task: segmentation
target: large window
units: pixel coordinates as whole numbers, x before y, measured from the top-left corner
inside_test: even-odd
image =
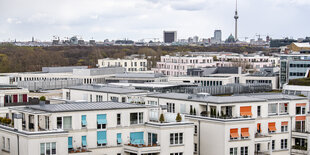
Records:
[[[281,132],[288,132],[288,122],[282,122],[281,125]]]
[[[280,109],[279,113],[282,114],[287,114],[288,112],[288,103],[280,103],[279,106],[279,111]]]
[[[157,144],[157,134],[155,133],[148,133],[148,145],[153,145]]]
[[[143,112],[138,112],[140,113],[130,113],[130,124],[142,124],[143,122]]]
[[[172,145],[183,144],[183,133],[170,133],[170,144]]]
[[[287,139],[281,139],[281,149],[287,149]]]
[[[105,129],[106,127],[107,122],[106,118],[106,114],[98,114],[97,117],[97,129]]]
[[[40,155],[56,155],[56,142],[52,142],[50,143],[40,143]]]
[[[102,102],[103,100],[103,99],[102,95],[96,95],[96,102]]]
[[[107,142],[106,131],[97,131],[97,146],[103,146],[107,145]]]
[[[278,103],[273,103],[275,104],[269,104],[268,107],[268,113],[269,115],[273,115],[277,114],[278,110],[277,107],[278,109],[277,104]]]
[[[175,104],[173,103],[167,103],[167,112],[175,113]]]
[[[237,152],[238,148],[236,147],[232,148],[230,148],[230,155],[237,155]]]
[[[307,109],[303,106],[298,106],[300,107],[296,107],[296,115],[304,115],[306,110]]]
[[[57,128],[60,129],[72,129],[72,117],[70,116],[65,116],[63,117],[57,117]]]
[[[240,151],[240,155],[248,155],[248,147],[247,146],[245,147],[241,147]]]
[[[295,124],[295,130],[298,132],[305,132],[305,121],[296,121]]]

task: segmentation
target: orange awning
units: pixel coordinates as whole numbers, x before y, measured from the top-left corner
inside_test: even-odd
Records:
[[[243,116],[252,116],[251,107],[252,106],[243,106],[245,107],[240,107],[240,115]]]
[[[268,123],[269,132],[270,131],[276,131],[276,129],[275,122],[271,122],[273,123]]]
[[[241,136],[244,137],[249,137],[249,128],[241,128]]]
[[[238,130],[239,129],[230,129],[230,134],[231,138],[238,138],[239,137]]]
[[[302,121],[306,120],[306,116],[296,116],[296,119],[294,120],[298,121]]]
[[[281,126],[287,126],[288,124],[287,120],[286,122],[281,122]]]
[[[306,105],[306,103],[300,103],[296,104],[296,107],[305,107]]]

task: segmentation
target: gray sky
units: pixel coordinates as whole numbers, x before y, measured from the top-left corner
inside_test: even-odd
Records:
[[[121,39],[126,38],[137,40],[144,38],[160,38],[162,41],[162,30],[178,30],[178,38],[187,38],[191,36],[197,35],[201,38],[207,38],[212,37],[214,29],[221,29],[223,33],[223,38],[227,38],[229,34],[234,32],[234,20],[235,0],[0,0],[0,41],[11,39],[24,40],[31,40],[32,36],[41,41],[46,40],[50,41],[54,35],[58,36],[62,39],[67,36],[77,35],[82,37],[86,40],[93,38],[97,40],[112,39]],[[294,37],[294,38],[310,36],[310,31],[309,27],[310,23],[310,0],[238,0],[239,18],[239,36],[242,41],[246,37],[253,38],[257,34],[265,35],[269,34],[273,38]]]

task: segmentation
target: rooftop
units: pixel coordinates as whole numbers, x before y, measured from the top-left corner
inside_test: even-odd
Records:
[[[146,108],[147,106],[139,104],[128,103],[116,102],[77,102],[73,103],[55,104],[53,104],[38,105],[34,105],[23,107],[13,107],[9,109],[11,109],[19,111],[23,111],[31,113],[38,113],[36,114],[49,112],[51,113],[58,112],[67,112],[84,111],[103,110],[125,109],[129,109],[133,108],[137,109],[138,108]]]
[[[310,77],[308,78],[295,79],[289,80],[288,86],[289,85],[293,85],[306,86],[310,86]]]
[[[152,78],[163,77],[163,74],[146,73],[145,73],[126,73],[122,74],[116,74],[115,77],[120,78]]]
[[[254,94],[247,94],[228,96],[207,96],[196,94],[192,95],[194,94],[173,93],[162,93],[158,94],[151,94],[147,96],[151,97],[155,97],[171,99],[184,100],[201,102],[208,103],[224,104],[229,103],[233,103],[252,102],[264,102],[270,100],[294,100],[305,99],[304,97],[282,94],[278,93],[274,93]]]
[[[142,90],[138,90],[126,87],[114,86],[115,87],[104,85],[82,85],[80,86],[76,86],[68,87],[67,89],[81,90],[88,91],[102,92],[109,93],[123,94],[134,93],[144,93],[148,91]]]

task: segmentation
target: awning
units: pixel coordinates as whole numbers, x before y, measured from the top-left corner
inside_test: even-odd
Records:
[[[100,124],[106,124],[107,122],[106,118],[106,114],[98,114],[97,117],[97,123]]]
[[[249,128],[241,128],[241,136],[244,137],[249,137],[250,136],[249,133]]]
[[[72,141],[72,137],[68,137],[68,148],[71,149],[73,148]]]
[[[231,138],[238,138],[239,137],[238,130],[239,129],[230,129],[230,134]]]
[[[260,132],[261,132],[261,123],[257,123],[257,131]]]
[[[286,122],[281,122],[281,126],[287,126],[288,124],[287,120]]]
[[[305,107],[306,105],[306,103],[298,103],[297,102],[296,107]]]
[[[82,115],[82,125],[85,125],[83,126],[87,125],[86,116],[87,115]]]
[[[306,120],[306,116],[296,116],[295,120],[298,121],[305,121]]]
[[[82,144],[83,146],[87,146],[87,143],[86,136],[82,136]]]
[[[107,142],[106,135],[106,131],[98,131],[97,134],[97,143],[100,144],[106,144]]]
[[[252,116],[251,107],[252,106],[243,106],[245,107],[240,107],[240,115],[243,116]]]
[[[276,131],[276,127],[275,122],[270,122],[272,123],[268,123],[268,127],[269,131]]]
[[[143,138],[144,136],[144,132],[131,132],[130,134],[130,138],[131,144],[144,144],[144,138]]]
[[[122,134],[121,133],[117,133],[117,143],[122,143],[122,139],[121,136]]]

